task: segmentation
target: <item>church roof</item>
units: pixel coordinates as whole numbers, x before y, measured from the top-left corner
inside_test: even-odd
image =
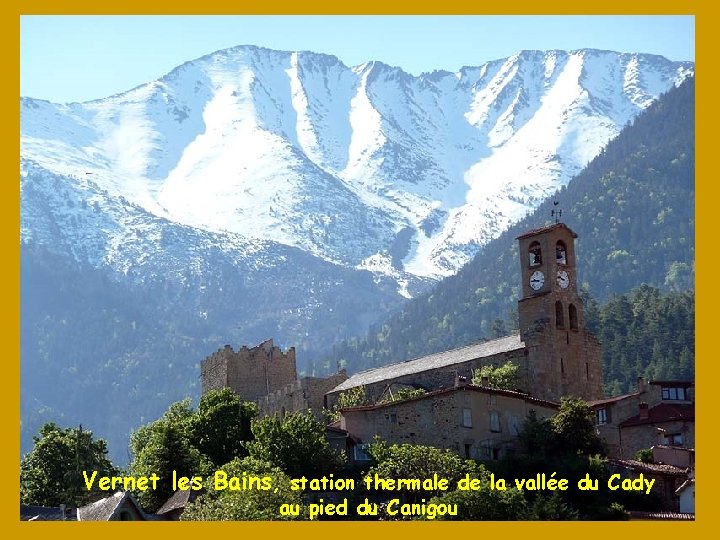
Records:
[[[335,388],[330,392],[337,392],[360,386],[397,378],[403,376],[450,366],[506,352],[524,349],[525,345],[520,339],[519,334],[505,337],[437,353],[356,373]]]

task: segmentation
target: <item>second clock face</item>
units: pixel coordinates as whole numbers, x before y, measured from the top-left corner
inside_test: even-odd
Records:
[[[562,270],[558,272],[557,277],[557,282],[560,287],[564,289],[568,288],[570,281],[567,271],[563,270]]]
[[[534,271],[530,277],[529,283],[531,288],[536,291],[542,288],[544,284],[544,278],[545,280],[544,274],[540,271]]]

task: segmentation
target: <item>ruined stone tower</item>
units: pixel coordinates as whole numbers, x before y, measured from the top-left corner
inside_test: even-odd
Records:
[[[236,353],[229,344],[201,362],[201,389],[202,395],[214,389],[230,388],[242,398],[251,401],[255,401],[290,384],[294,384],[297,379],[295,350],[293,346],[285,352],[272,344],[274,340],[270,339],[251,349],[243,345]]]
[[[585,327],[583,303],[578,293],[575,246],[576,234],[562,222],[550,226],[530,231],[518,237],[521,270],[522,296],[518,303],[520,337],[527,349],[527,387],[533,396],[557,401],[562,396],[582,397],[588,401],[603,398],[602,351],[599,342]]]

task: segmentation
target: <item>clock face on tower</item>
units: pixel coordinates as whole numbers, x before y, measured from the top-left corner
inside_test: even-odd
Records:
[[[568,288],[570,281],[567,271],[563,270],[562,270],[557,273],[557,282],[560,287],[560,288],[564,289]]]
[[[531,288],[536,291],[542,288],[544,284],[544,280],[545,278],[542,272],[538,270],[533,272],[530,277],[529,282]]]

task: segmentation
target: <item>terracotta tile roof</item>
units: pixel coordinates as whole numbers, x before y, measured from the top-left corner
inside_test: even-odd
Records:
[[[633,511],[629,511],[630,518],[633,519],[665,520],[695,520],[695,514],[670,512],[651,512]]]
[[[388,365],[356,373],[335,388],[330,392],[337,392],[360,386],[379,382],[431,370],[450,366],[506,352],[524,349],[525,345],[520,339],[518,334],[442,352],[418,358]]]
[[[608,459],[608,464],[618,467],[621,467],[636,472],[655,474],[659,474],[675,476],[683,476],[687,475],[688,469],[666,464],[648,463],[635,460],[617,459]]]
[[[675,492],[675,493],[679,493],[692,486],[694,486],[695,482],[695,478],[690,478],[684,482]]]
[[[621,428],[646,424],[651,424],[675,421],[685,421],[694,420],[694,404],[680,403],[676,404],[672,403],[662,403],[648,410],[648,418],[641,418],[639,414],[629,418],[619,424]]]

